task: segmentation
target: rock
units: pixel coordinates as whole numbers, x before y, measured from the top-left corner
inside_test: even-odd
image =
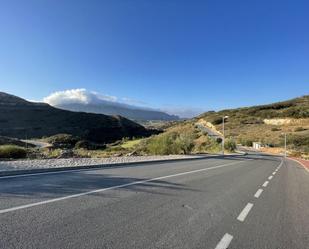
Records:
[[[72,158],[74,156],[74,152],[71,150],[63,150],[62,152],[61,150],[61,154],[57,157],[60,158]]]
[[[131,152],[125,155],[126,156],[138,156],[138,152],[136,151],[132,151],[134,152]]]

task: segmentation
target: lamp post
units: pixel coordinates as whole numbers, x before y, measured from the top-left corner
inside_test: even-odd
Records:
[[[287,153],[287,134],[285,133],[284,132],[285,138],[284,142],[285,146],[285,151],[284,156],[286,159]]]
[[[222,128],[222,136],[223,134],[222,141],[222,155],[224,155],[224,149],[225,135],[225,119],[229,118],[227,117],[229,116],[226,116],[222,117],[222,122],[223,120],[222,125],[223,123]]]
[[[287,155],[287,133],[281,133],[281,135],[284,135],[284,156],[286,159]]]

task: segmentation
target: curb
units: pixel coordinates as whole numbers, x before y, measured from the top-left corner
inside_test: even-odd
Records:
[[[309,173],[309,169],[300,161],[298,161],[298,160],[293,158],[287,157],[288,159],[294,161],[298,163],[302,166],[303,166],[305,170]]]
[[[202,156],[194,158],[185,158],[171,159],[167,159],[147,161],[132,162],[122,163],[107,164],[95,165],[80,166],[64,167],[51,168],[37,169],[14,170],[0,172],[0,179],[2,178],[15,177],[30,176],[38,174],[45,174],[74,172],[91,170],[109,168],[126,166],[131,167],[136,165],[137,166],[143,164],[164,163],[181,161],[200,160],[208,158],[217,157],[221,156],[219,155],[211,155],[207,156]]]

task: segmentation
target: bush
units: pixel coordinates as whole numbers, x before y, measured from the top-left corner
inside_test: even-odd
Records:
[[[27,150],[24,148],[18,146],[10,145],[3,145],[1,146],[0,147],[0,158],[14,158],[12,159],[25,158],[27,155]]]
[[[276,127],[274,127],[270,129],[272,130],[270,131],[281,131],[281,129]]]
[[[253,141],[249,139],[243,138],[241,138],[239,142],[244,146],[251,147],[253,146]]]
[[[217,143],[216,139],[213,138],[206,135],[202,135],[204,136],[201,136],[197,139],[193,142],[195,142],[194,151],[196,153],[215,153],[221,150],[221,144],[219,143]]]
[[[218,137],[217,139],[216,137],[216,142],[219,144],[223,143],[222,142],[222,138]]]
[[[46,138],[46,141],[54,145],[54,147],[59,148],[73,148],[78,141],[79,139],[76,137],[72,135],[68,134],[59,134]]]
[[[306,129],[302,127],[298,127],[294,129],[294,133],[295,132],[305,131]]]
[[[85,140],[80,140],[82,141],[78,141],[75,145],[75,148],[78,149],[89,149],[90,145],[89,141]]]
[[[85,149],[90,150],[105,149],[106,147],[107,146],[103,144],[99,144],[93,143],[87,140],[80,140],[82,141],[78,141],[75,145],[75,148],[78,149]]]
[[[183,133],[185,134],[180,134],[177,138],[175,142],[178,148],[179,147],[185,155],[191,152],[194,147],[194,139],[192,135],[187,133]]]
[[[194,137],[191,133],[187,133],[167,132],[169,133],[164,133],[151,138],[147,141],[146,148],[147,152],[150,154],[159,155],[180,154],[187,154],[191,152],[194,147]]]
[[[217,125],[222,124],[223,120],[222,117],[217,117],[213,119],[211,123],[214,125]]]
[[[288,145],[292,145],[296,147],[299,147],[304,146],[309,147],[309,138],[308,136],[304,137],[306,136],[298,136],[294,135],[296,136],[291,135],[293,136],[288,136],[287,139],[287,143]]]
[[[232,152],[236,150],[236,144],[234,140],[232,139],[226,139],[224,144],[224,148],[229,151]]]

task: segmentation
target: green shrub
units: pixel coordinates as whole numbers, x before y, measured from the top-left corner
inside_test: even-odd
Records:
[[[75,145],[75,149],[85,149],[90,150],[105,149],[106,147],[107,146],[103,144],[99,144],[93,143],[87,140],[82,140],[78,141]]]
[[[222,117],[217,117],[215,118],[210,122],[214,125],[218,125],[222,123],[223,121]]]
[[[219,143],[217,143],[216,139],[213,138],[206,135],[204,135],[195,140],[194,152],[199,153],[215,153],[221,150],[221,144]]]
[[[216,137],[216,142],[219,144],[223,143],[222,142],[222,138],[218,137],[217,139]]]
[[[234,140],[232,139],[226,139],[224,143],[224,148],[229,151],[232,152],[236,150],[236,144]]]
[[[27,150],[25,148],[13,145],[1,145],[0,148],[0,158],[14,158],[12,159],[25,158],[27,155]]]
[[[294,133],[295,132],[305,131],[306,129],[302,127],[298,127],[294,129]]]
[[[146,151],[150,154],[158,155],[181,154],[187,154],[191,152],[194,147],[194,135],[189,133],[188,133],[167,132],[169,133],[164,133],[153,137],[149,139],[148,140],[146,146]]]
[[[54,145],[54,147],[59,148],[73,148],[78,141],[79,139],[76,137],[72,135],[68,134],[59,134],[52,136],[45,139],[48,142]]]
[[[304,146],[309,147],[309,137],[307,136],[302,136],[290,135],[292,136],[287,136],[287,144],[290,145],[294,145],[292,146],[299,147]],[[283,142],[282,143],[283,145]]]
[[[194,139],[193,135],[192,135],[188,133],[183,133],[185,134],[180,134],[176,139],[175,144],[176,142],[176,147],[180,148],[184,154],[187,154],[191,152],[194,147]]]
[[[241,145],[242,144],[243,146],[252,147],[253,145],[253,141],[249,139],[243,138],[242,137],[239,141]]]

